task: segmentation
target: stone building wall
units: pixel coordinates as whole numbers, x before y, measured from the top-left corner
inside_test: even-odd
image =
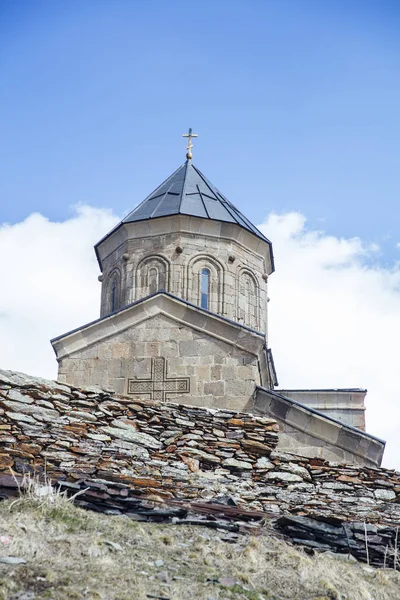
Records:
[[[277,450],[278,426],[274,419],[229,411],[132,400],[98,391],[80,389],[3,370],[0,374],[0,474],[4,473],[0,490],[16,481],[9,474],[10,467],[17,475],[28,472],[40,475],[45,472],[54,481],[81,483],[86,495],[79,498],[88,506],[118,512],[134,512],[142,500],[173,501],[217,501],[229,496],[239,507],[263,513],[267,516],[301,515],[337,523],[354,520],[382,525],[398,525],[400,521],[400,473],[388,469],[343,465],[316,458],[308,458]],[[6,475],[12,483],[7,484]]]
[[[162,313],[133,325],[113,335],[67,355],[59,360],[59,380],[78,387],[94,385],[139,399],[143,398],[220,408],[229,407],[235,410],[245,410],[253,392],[255,382],[260,383],[260,372],[257,356],[209,335],[205,332],[187,327]]]
[[[270,271],[268,246],[251,234],[232,224],[180,216],[176,216],[125,225],[124,232],[118,231],[99,246],[103,273],[102,282],[101,317],[112,312],[113,285],[116,289],[117,308],[122,308],[162,288],[185,300],[200,305],[200,280],[202,268],[210,272],[209,310],[260,331],[267,333],[267,275]]]

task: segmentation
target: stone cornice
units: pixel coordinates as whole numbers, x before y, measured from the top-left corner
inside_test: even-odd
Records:
[[[52,345],[58,359],[61,359],[121,332],[159,314],[165,315],[173,320],[247,352],[257,357],[262,353],[266,339],[263,334],[196,306],[166,292],[159,292],[153,295],[138,301],[123,309],[109,316],[99,319],[51,340]]]

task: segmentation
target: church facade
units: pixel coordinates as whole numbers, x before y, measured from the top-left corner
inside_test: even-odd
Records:
[[[276,392],[277,380],[271,349],[268,344],[268,280],[274,269],[273,244],[192,164],[190,136],[186,162],[140,204],[95,246],[101,273],[101,313],[99,319],[52,340],[59,365],[58,380],[78,387],[95,385],[137,399],[174,402],[220,409],[261,412],[277,418],[287,435],[285,439],[289,449],[301,447],[304,454],[378,465],[383,453],[384,443],[364,433],[364,390],[290,390]]]

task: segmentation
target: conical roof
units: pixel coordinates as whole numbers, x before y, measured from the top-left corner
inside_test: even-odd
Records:
[[[122,223],[127,223],[178,214],[194,216],[218,221],[235,223],[246,229],[264,241],[270,243],[268,239],[212,184],[207,179],[192,163],[189,159],[183,164],[174,173],[157,188],[139,205],[123,219]]]

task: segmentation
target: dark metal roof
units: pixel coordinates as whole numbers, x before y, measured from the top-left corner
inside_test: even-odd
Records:
[[[123,219],[122,223],[127,223],[178,214],[194,216],[218,221],[236,223],[269,244],[271,243],[238,209],[234,207],[220,191],[192,164],[191,160],[188,160],[180,167],[129,214]]]
[[[363,388],[306,388],[290,389],[286,388],[281,390],[274,390],[279,393],[302,392],[336,392],[344,392],[349,393],[356,392],[367,392],[367,389]]]

